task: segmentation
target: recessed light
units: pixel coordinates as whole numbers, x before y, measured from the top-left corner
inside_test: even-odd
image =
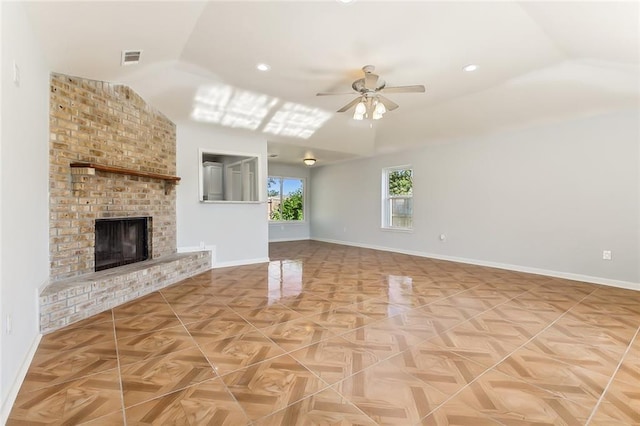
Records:
[[[268,64],[264,63],[260,63],[256,65],[256,68],[260,71],[261,71],[265,72],[270,70],[271,68]]]
[[[463,67],[463,71],[468,72],[472,72],[477,70],[478,69],[478,65],[474,64],[469,64]]]

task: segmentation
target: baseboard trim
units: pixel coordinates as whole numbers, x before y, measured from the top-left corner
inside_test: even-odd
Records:
[[[27,354],[23,360],[17,375],[7,394],[7,398],[3,401],[0,416],[0,424],[6,424],[10,413],[29,368],[34,357],[42,336],[41,334],[38,334],[32,343]]]
[[[616,280],[599,277],[571,273],[516,265],[473,259],[435,254],[431,253],[400,249],[374,245],[338,240],[319,238],[311,238],[312,240],[324,242],[391,252],[441,260],[449,261],[514,271],[534,274],[577,281],[603,285],[620,288],[640,291],[640,283],[635,283],[627,281]]]
[[[213,269],[228,267],[248,265],[262,263],[267,263],[271,260],[267,257],[264,258],[246,259],[235,261],[217,262],[213,265]]]
[[[269,243],[276,242],[282,242],[301,241],[310,240],[310,238],[308,237],[302,237],[298,238],[287,238],[275,239],[271,239],[268,241]]]

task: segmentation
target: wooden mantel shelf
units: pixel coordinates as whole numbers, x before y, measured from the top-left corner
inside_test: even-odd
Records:
[[[129,175],[134,176],[145,177],[162,180],[166,182],[177,183],[179,182],[181,178],[177,176],[167,175],[155,173],[141,171],[93,163],[81,162],[75,162],[70,164],[70,168],[81,168],[92,169],[105,172]]]

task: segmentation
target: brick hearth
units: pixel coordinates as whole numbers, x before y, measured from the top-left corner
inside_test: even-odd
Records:
[[[152,260],[119,267],[58,281],[47,286],[40,296],[40,333],[48,333],[88,317],[150,293],[205,271],[211,269],[211,254],[207,250],[202,252],[175,254]]]

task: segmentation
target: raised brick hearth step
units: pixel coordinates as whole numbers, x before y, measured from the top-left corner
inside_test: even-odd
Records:
[[[40,307],[40,333],[48,333],[119,305],[205,271],[211,269],[211,255],[209,251],[200,252],[172,254],[155,259],[84,275],[54,282],[48,285],[42,292],[39,299]]]

